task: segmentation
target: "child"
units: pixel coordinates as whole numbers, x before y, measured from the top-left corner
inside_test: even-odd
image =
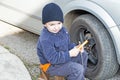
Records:
[[[63,13],[61,9],[57,4],[53,3],[49,3],[43,8],[42,15],[42,22],[44,25],[44,27],[40,35],[37,46],[37,53],[39,57],[40,61],[40,63],[44,65],[49,63],[50,64],[46,72],[47,73],[53,76],[62,76],[66,77],[67,80],[84,80],[84,73],[86,68],[88,56],[87,57],[87,53],[82,47],[80,51],[75,44],[70,42],[70,38],[68,33],[64,26],[63,25],[64,20],[63,17]],[[79,55],[82,54],[82,57]],[[83,62],[82,60],[81,58],[83,58]]]

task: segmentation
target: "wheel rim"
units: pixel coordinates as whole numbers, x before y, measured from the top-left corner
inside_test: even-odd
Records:
[[[95,39],[90,31],[85,28],[80,28],[78,32],[78,36],[79,36],[77,40],[80,40],[78,41],[83,42],[87,39],[89,39],[89,43],[84,46],[86,51],[89,53],[88,60],[88,67],[91,68],[95,67],[97,65],[98,61],[98,57],[96,48],[96,44]]]

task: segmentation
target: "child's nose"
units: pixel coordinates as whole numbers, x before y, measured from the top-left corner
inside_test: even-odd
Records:
[[[57,29],[59,27],[56,25],[55,24],[54,29]]]
[[[54,29],[55,31],[57,28],[57,26],[55,26]]]

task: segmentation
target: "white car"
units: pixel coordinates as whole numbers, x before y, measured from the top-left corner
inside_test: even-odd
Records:
[[[119,10],[120,4],[120,0],[1,0],[0,3],[0,20],[5,22],[16,26],[30,31],[39,35],[42,28],[41,17],[41,12],[44,5],[51,2],[57,3],[62,9],[64,13],[65,25],[70,33],[71,39],[73,42],[78,43],[78,40],[82,42],[87,39],[90,39],[90,41],[85,47],[89,54],[88,66],[87,67],[86,77],[92,80],[104,80],[110,78],[115,75],[118,70],[120,63],[120,8]]]

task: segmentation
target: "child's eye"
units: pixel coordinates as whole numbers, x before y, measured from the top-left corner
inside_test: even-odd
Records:
[[[62,24],[60,22],[57,24]]]
[[[55,24],[50,24],[50,26],[53,26]]]

